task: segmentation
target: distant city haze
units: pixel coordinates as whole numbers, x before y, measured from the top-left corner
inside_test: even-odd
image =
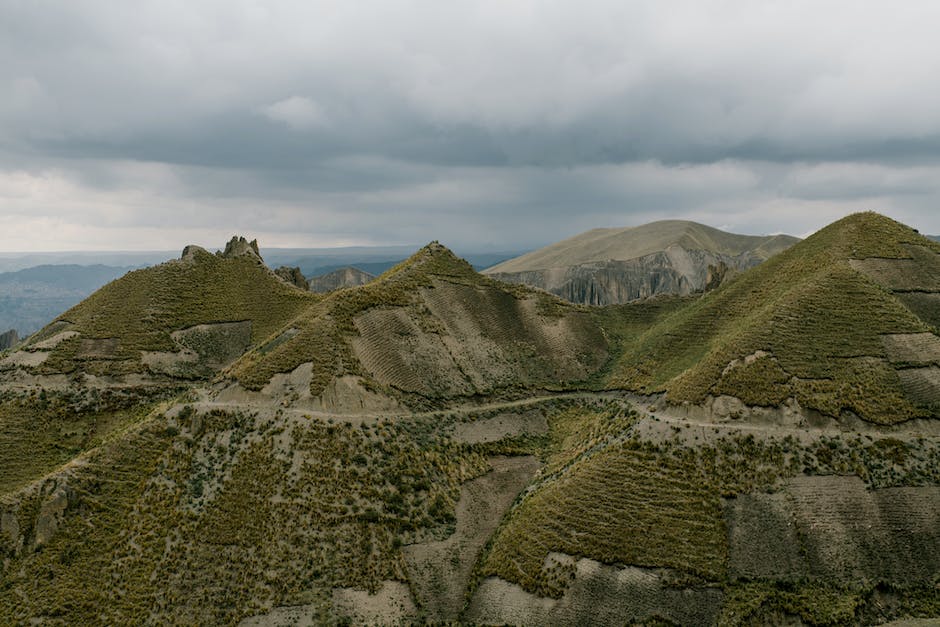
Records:
[[[395,0],[239,2],[55,0],[0,4],[0,251],[174,251],[189,243],[215,247],[237,232],[271,247],[418,246],[436,239],[453,248],[498,251],[533,249],[593,228],[631,226],[668,218],[691,220],[736,233],[805,235],[854,211],[875,210],[928,233],[940,233],[940,38],[940,3],[923,1],[893,2],[719,0],[540,2]]]

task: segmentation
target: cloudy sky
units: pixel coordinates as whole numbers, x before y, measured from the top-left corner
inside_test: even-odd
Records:
[[[547,243],[585,230],[679,216],[744,233],[808,233],[854,210],[875,209],[928,232],[940,234],[940,2],[700,0],[604,1],[466,0],[256,0],[0,0],[0,250],[174,249],[189,241],[218,248],[234,231],[258,238],[267,246],[419,244],[435,238],[455,247],[514,249]]]

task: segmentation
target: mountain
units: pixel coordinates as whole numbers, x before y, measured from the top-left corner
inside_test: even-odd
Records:
[[[797,238],[781,235],[763,237],[732,234],[689,221],[667,220],[635,227],[595,229],[488,268],[484,273],[496,279],[539,287],[573,302],[594,305],[618,304],[661,294],[685,295],[713,287],[731,275],[754,266],[795,243]]]
[[[861,213],[840,220],[662,320],[627,344],[610,383],[647,394],[665,392],[672,402],[713,403],[719,406],[727,396],[751,406],[776,407],[792,400],[801,407],[831,416],[856,416],[868,421],[890,423],[936,414],[940,397],[940,339],[936,336],[940,298],[940,246],[899,223],[874,213]]]
[[[303,290],[309,290],[309,284],[307,280],[303,275],[298,267],[293,267],[281,266],[273,271],[276,275],[286,282],[295,286]]]
[[[243,239],[232,238],[225,253],[212,254],[196,246],[187,246],[180,259],[130,272],[105,286],[29,338],[23,347],[21,358],[40,374],[83,372],[95,375],[123,376],[136,373],[184,377],[206,377],[278,328],[316,297],[285,283],[264,265],[255,247]]]
[[[376,276],[354,267],[344,267],[322,275],[310,277],[309,282],[310,290],[319,293],[323,293],[344,287],[351,287],[363,285],[373,280]]]
[[[230,374],[248,389],[261,390],[278,373],[293,372],[304,381],[304,394],[318,396],[337,375],[357,377],[367,389],[415,403],[444,402],[459,397],[495,394],[503,389],[561,385],[588,378],[604,364],[607,355],[605,338],[588,314],[542,293],[493,281],[475,272],[470,264],[434,242],[376,280],[354,289],[334,291],[293,321],[291,327],[232,366]]]
[[[435,242],[369,283],[320,296],[295,288],[266,269],[251,241],[236,239],[219,255],[188,246],[181,259],[129,274],[98,291],[59,321],[2,360],[0,384],[0,624],[414,624],[623,625],[873,624],[940,617],[936,583],[940,562],[940,411],[905,392],[904,377],[931,379],[936,246],[900,224],[871,213],[842,220],[703,296],[667,296],[600,308],[574,305],[543,291],[493,280]],[[199,372],[154,366],[153,352],[202,364]],[[117,341],[82,354],[85,339]],[[49,341],[66,328],[82,335]]]

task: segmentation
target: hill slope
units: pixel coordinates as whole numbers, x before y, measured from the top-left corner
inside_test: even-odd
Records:
[[[476,273],[471,266],[435,242],[372,282],[359,287],[332,292],[293,321],[280,336],[248,354],[233,366],[230,374],[249,390],[262,390],[275,375],[296,372],[307,395],[319,396],[336,377],[355,376],[371,387],[393,396],[406,395],[416,402],[444,402],[451,399],[540,386],[561,386],[590,377],[607,359],[606,340],[589,314],[548,295],[492,281]]]
[[[200,346],[173,315],[198,328],[215,321],[251,349],[208,382],[156,374],[146,356],[166,351],[141,350],[142,376],[85,376],[105,358],[74,358],[72,376],[34,374],[27,390],[15,376],[0,383],[0,624],[417,624],[624,625],[879,624],[904,617],[940,617],[940,433],[935,420],[886,425],[808,415],[804,422],[730,420],[614,390],[589,391],[611,377],[632,389],[668,389],[676,398],[715,353],[733,360],[717,372],[739,395],[786,386],[808,398],[827,392],[878,412],[886,409],[869,398],[882,389],[843,363],[871,365],[875,373],[920,372],[933,357],[932,332],[903,299],[935,297],[937,248],[885,217],[863,213],[842,221],[706,296],[661,298],[603,308],[576,307],[546,293],[485,278],[441,246],[433,243],[368,285],[316,297],[272,277],[244,239],[230,244],[228,258],[188,248],[181,263],[167,264],[74,317],[84,333],[104,318],[122,321],[141,343],[159,339]],[[268,314],[240,301],[219,309],[198,299],[149,298],[152,328],[121,316],[146,313],[132,296],[145,284],[163,294],[189,293],[197,277],[218,279],[226,289],[201,291],[218,298],[260,296],[281,304]],[[782,379],[776,374],[792,363],[831,368],[831,381]],[[251,338],[229,310],[267,331]],[[904,416],[875,413],[866,419],[888,423]],[[225,335],[202,335],[212,345]]]
[[[11,356],[13,363],[26,366],[45,374],[80,372],[98,375],[123,375],[131,373],[151,373],[185,377],[205,377],[275,331],[306,306],[316,301],[316,296],[287,285],[266,268],[258,255],[243,248],[242,254],[214,255],[198,247],[188,246],[181,259],[132,272],[106,285],[30,338],[18,355]]]
[[[595,229],[499,264],[483,272],[501,280],[541,287],[572,302],[596,305],[622,303],[659,294],[689,294],[718,284],[726,273],[746,270],[793,244],[798,239],[784,235],[760,237],[733,234],[689,221],[667,220],[635,227]]]
[[[628,343],[611,380],[612,384],[648,393],[666,391],[671,401],[700,403],[722,395],[740,399],[744,404],[776,407],[794,398],[800,405],[835,417],[850,411],[866,420],[888,423],[937,413],[940,391],[937,366],[940,350],[934,304],[940,296],[940,246],[905,226],[874,213],[862,213],[838,221],[717,290],[680,309]]]

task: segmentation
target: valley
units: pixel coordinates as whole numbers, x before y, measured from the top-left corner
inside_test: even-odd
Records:
[[[546,291],[482,274],[436,241],[364,284],[313,294],[268,269],[255,243],[236,238],[218,255],[190,245],[179,259],[129,273],[97,291],[0,359],[0,624],[73,624],[503,624],[850,625],[940,617],[940,376],[940,334],[931,298],[940,293],[940,246],[883,215],[852,215],[709,288],[602,306],[574,304]]]

